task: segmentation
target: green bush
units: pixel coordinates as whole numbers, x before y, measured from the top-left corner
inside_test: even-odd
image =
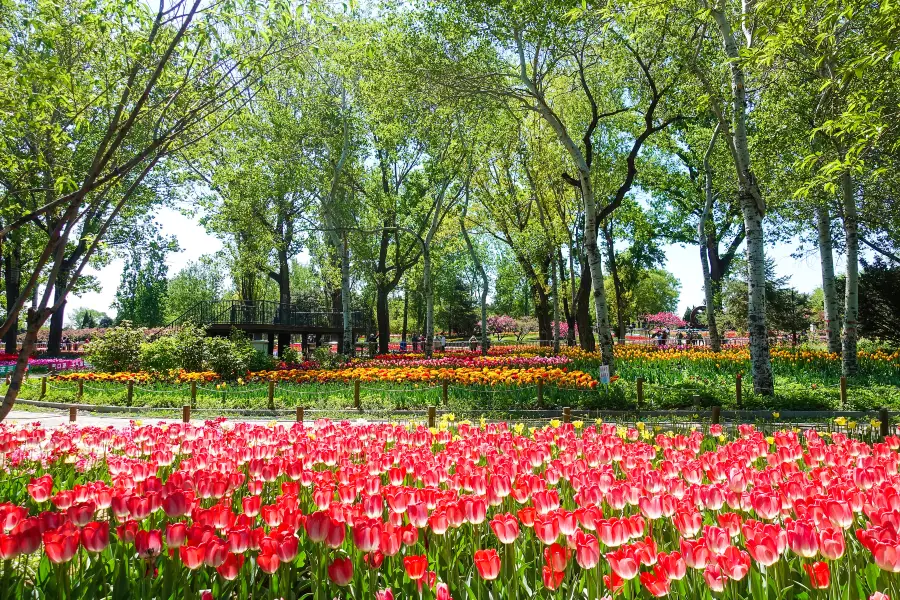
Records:
[[[188,324],[177,331],[174,336],[176,357],[180,368],[193,372],[206,370],[208,359],[207,337],[202,329],[192,324]]]
[[[345,355],[332,353],[329,347],[321,347],[314,350],[312,357],[323,369],[333,369],[338,368],[347,363],[348,359]]]
[[[295,348],[288,346],[283,349],[279,348],[279,359],[287,364],[298,364],[302,362],[302,358],[299,352]]]
[[[179,360],[177,341],[174,336],[164,336],[152,341],[142,344],[140,350],[140,366],[143,371],[166,372],[178,368],[182,366]]]
[[[208,368],[227,380],[233,380],[244,376],[249,368],[250,358],[252,354],[252,346],[248,352],[227,338],[211,337],[206,339],[207,363]]]
[[[96,371],[109,372],[138,371],[141,366],[141,346],[146,340],[144,329],[134,328],[129,321],[123,321],[121,325],[107,330],[103,335],[91,341],[85,346],[86,358]]]

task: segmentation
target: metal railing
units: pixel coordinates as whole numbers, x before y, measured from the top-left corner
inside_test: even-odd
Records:
[[[244,326],[253,325],[282,326],[294,328],[308,327],[312,329],[343,329],[343,312],[310,311],[293,304],[284,304],[272,301],[222,300],[224,301],[203,301],[196,304],[168,326],[175,327],[193,323],[199,326],[222,325],[233,325]],[[355,310],[351,315],[351,324],[354,329],[362,329],[365,325],[364,313]]]

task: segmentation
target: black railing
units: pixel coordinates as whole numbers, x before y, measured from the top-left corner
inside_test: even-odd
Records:
[[[191,323],[201,326],[224,325],[247,326],[282,326],[292,328],[331,329],[343,329],[343,312],[310,311],[293,304],[283,304],[271,301],[256,301],[224,300],[222,301],[205,301],[199,302],[173,322],[169,327],[176,327]],[[353,311],[351,315],[351,326],[355,329],[362,329],[365,325],[363,312]]]

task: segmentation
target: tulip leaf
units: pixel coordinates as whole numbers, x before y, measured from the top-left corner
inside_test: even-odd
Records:
[[[877,586],[877,581],[881,571],[877,565],[873,563],[869,563],[865,569],[865,573],[866,581],[868,585],[870,590],[874,591],[878,589]]]

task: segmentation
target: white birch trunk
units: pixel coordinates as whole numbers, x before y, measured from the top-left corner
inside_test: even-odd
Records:
[[[704,286],[706,309],[711,348],[713,352],[718,352],[722,349],[716,321],[714,292],[710,272],[706,243],[706,228],[709,217],[712,212],[714,203],[714,196],[712,184],[713,174],[710,159],[721,126],[717,125],[714,131],[703,162],[704,168],[704,182],[705,204],[697,229]]]
[[[550,262],[552,277],[553,311],[554,326],[553,327],[553,350],[555,355],[558,355],[560,351],[560,325],[559,321],[560,317],[558,274],[557,266],[558,262],[554,257]]]
[[[738,197],[745,224],[748,268],[748,328],[750,339],[751,370],[754,390],[757,394],[770,395],[774,393],[774,384],[766,323],[764,235],[762,221],[765,211],[765,205],[751,168],[746,122],[748,109],[744,73],[738,49],[731,26],[724,13],[719,10],[712,10],[722,38],[725,52],[729,60],[732,92],[731,102],[732,128],[730,139],[730,148],[736,169],[739,186]]]
[[[831,231],[831,220],[827,206],[819,205],[816,209],[817,223],[824,302],[824,311],[828,351],[835,354],[841,354],[841,346],[840,323],[838,319],[838,307],[833,258],[833,245]]]
[[[856,375],[858,370],[857,350],[859,306],[858,302],[859,266],[858,248],[859,244],[858,235],[858,217],[852,177],[848,171],[841,176],[841,186],[844,216],[843,220],[847,260],[846,271],[845,305],[844,314],[842,349],[842,372],[844,376]]]

